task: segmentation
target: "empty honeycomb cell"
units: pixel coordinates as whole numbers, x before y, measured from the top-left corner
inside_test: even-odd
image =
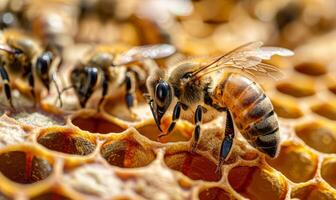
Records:
[[[13,151],[9,152],[0,154],[0,169],[1,173],[9,179],[17,183],[26,184],[34,183],[47,178],[51,174],[53,169],[51,165],[48,161],[38,157],[33,154],[29,152],[17,151]]]
[[[272,99],[272,103],[275,111],[279,117],[293,119],[299,118],[303,116],[303,114],[298,103],[294,100],[290,98],[278,96],[277,96],[273,98]]]
[[[295,131],[298,137],[300,137],[306,144],[315,149],[321,152],[326,153],[336,153],[336,143],[335,130],[330,128],[325,125],[318,122],[310,122],[303,124],[295,127]]]
[[[32,198],[30,199],[33,200],[71,200],[71,199],[61,194],[60,194],[53,192],[46,192],[48,193],[44,193],[39,195]]]
[[[288,144],[282,146],[279,155],[274,159],[267,159],[267,162],[273,167],[284,174],[287,178],[296,183],[300,182],[304,182],[309,180],[313,178],[316,172],[318,159],[317,156],[308,149],[301,145]]]
[[[125,129],[110,121],[100,116],[78,116],[72,119],[72,124],[76,126],[82,130],[88,131],[92,133],[100,133],[104,134],[111,133],[119,133],[125,130]]]
[[[232,195],[228,192],[221,188],[217,187],[210,187],[212,188],[207,188],[201,191],[200,191],[199,195],[199,199],[202,200],[228,200],[233,199]]]
[[[286,82],[280,83],[276,86],[277,90],[285,94],[295,97],[306,97],[311,96],[315,94],[315,87],[313,82],[307,81],[303,81],[297,80],[294,82]]]
[[[316,113],[331,120],[336,120],[336,105],[329,103],[320,103],[322,104],[315,105],[311,107],[311,110]]]
[[[332,187],[336,188],[336,158],[327,158],[327,159],[323,161],[321,169],[321,175],[325,181],[326,180]]]
[[[327,70],[325,66],[319,63],[313,62],[307,62],[299,64],[294,67],[296,71],[297,71],[304,74],[311,76],[318,76],[323,75],[327,73]]]
[[[281,199],[285,199],[287,191],[287,184],[285,180],[281,174],[271,168],[263,169],[265,168],[260,168],[256,166],[252,167],[244,166],[237,166],[230,170],[228,177],[229,182],[232,187],[239,193],[247,198],[252,199],[263,199],[268,200],[277,199],[277,200]]]
[[[160,138],[160,142],[164,143],[168,142],[187,141],[191,138],[190,137],[191,133],[189,133],[185,130],[182,130],[178,128],[176,128],[168,135]],[[138,128],[137,129],[140,133],[149,139],[153,141],[158,141],[158,136],[163,133],[161,133],[155,124],[147,124],[149,125],[145,125]]]
[[[101,150],[101,153],[108,163],[112,165],[124,168],[131,168],[142,167],[146,166],[152,162],[156,157],[155,153],[148,147],[143,146],[137,142],[132,139],[123,139],[125,140],[120,140],[108,142],[104,144]]]
[[[201,155],[194,153],[193,153],[186,151],[181,151],[183,152],[166,153],[164,159],[166,165],[170,168],[181,172],[185,175],[194,180],[217,181],[219,181],[221,177],[220,173],[216,173],[216,163],[215,163],[211,161],[207,158]]]
[[[291,194],[291,198],[297,198],[301,200],[332,200],[336,199],[336,193],[325,187],[324,185],[320,184],[316,184],[314,185],[307,185],[303,187],[295,188],[292,190]]]
[[[73,130],[69,129],[65,129],[62,131],[51,131],[41,132],[37,140],[38,143],[51,150],[68,154],[81,155],[87,155],[91,153],[95,150],[96,145],[89,137],[84,135],[84,134],[75,133]]]

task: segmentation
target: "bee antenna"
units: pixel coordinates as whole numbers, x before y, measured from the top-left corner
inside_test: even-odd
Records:
[[[52,76],[51,80],[55,85],[58,95],[58,99],[60,103],[60,107],[64,106],[63,105],[62,98],[61,99],[61,94],[62,94],[58,86],[57,82],[55,78],[56,74],[54,74],[56,73],[52,74]]]
[[[60,91],[60,95],[61,95],[66,91],[70,89],[74,88],[74,85],[69,85],[71,86],[68,86],[64,88]]]

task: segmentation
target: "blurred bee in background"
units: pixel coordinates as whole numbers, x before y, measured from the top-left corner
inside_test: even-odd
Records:
[[[60,52],[64,46],[68,45],[73,43],[73,38],[77,30],[77,22],[79,13],[78,0],[50,0],[46,1],[42,0],[4,0],[0,2],[0,28],[3,29],[12,27],[19,28],[31,33],[34,37],[38,38],[44,46],[50,46],[54,49]]]
[[[98,104],[97,109],[99,110],[100,106],[109,90],[109,84],[113,84],[117,87],[125,86],[126,92],[125,101],[128,108],[131,109],[135,104],[135,93],[141,74],[146,74],[146,69],[139,67],[138,62],[147,59],[154,59],[163,58],[171,55],[175,52],[175,48],[173,46],[166,44],[160,44],[156,45],[150,45],[134,47],[124,51],[117,50],[117,45],[105,46],[100,45],[96,47],[85,57],[84,61],[78,64],[71,72],[70,78],[71,86],[63,89],[64,91],[73,87],[79,100],[81,107],[85,107],[88,100],[97,89],[102,89],[102,96]],[[122,80],[120,84],[118,80]],[[114,91],[117,88],[113,88]]]
[[[270,59],[272,55],[291,56],[293,52],[284,48],[272,47],[261,47],[263,42],[252,42],[239,47],[222,56],[213,59],[187,60],[170,69],[167,73],[158,69],[150,75],[147,81],[147,88],[149,92],[146,96],[156,123],[161,132],[161,119],[167,111],[171,104],[175,103],[172,116],[172,121],[165,133],[161,134],[159,137],[169,134],[173,129],[183,110],[187,116],[194,115],[195,128],[193,136],[192,151],[195,151],[200,137],[202,119],[207,116],[213,117],[223,112],[226,112],[226,118],[225,135],[221,146],[217,171],[228,156],[232,148],[235,129],[235,125],[252,146],[271,157],[275,157],[277,155],[279,143],[279,124],[271,102],[259,85],[248,77],[264,76],[276,78],[280,71],[275,67],[269,64],[262,63],[262,60],[266,60]],[[176,96],[177,102],[173,101]]]
[[[44,86],[49,93],[51,81],[55,84],[58,94],[61,105],[62,104],[58,87],[55,78],[56,74],[52,71],[57,68],[60,59],[56,57],[51,51],[44,51],[38,42],[24,33],[17,30],[8,29],[4,31],[0,32],[0,75],[3,81],[5,94],[12,108],[14,108],[11,92],[11,78],[17,78],[20,80],[27,80],[30,88],[30,93],[34,99],[34,103],[40,102],[40,95],[41,89],[40,85]]]
[[[12,27],[21,27],[26,24],[27,24],[25,20],[24,13],[25,7],[28,1],[24,0],[4,0],[0,2],[0,28],[2,29]]]
[[[31,0],[27,5],[24,13],[25,17],[29,23],[30,29],[33,35],[41,40],[42,44],[46,46],[50,46],[55,49],[61,52],[64,47],[73,43],[74,37],[77,31],[77,24],[79,13],[78,0],[50,0],[46,1],[42,0]]]

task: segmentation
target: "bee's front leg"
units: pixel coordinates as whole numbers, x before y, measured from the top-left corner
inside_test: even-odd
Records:
[[[103,76],[103,80],[101,84],[102,84],[102,97],[101,97],[97,106],[97,110],[99,113],[101,105],[103,102],[107,94],[109,86],[109,79],[110,81],[108,74],[104,72]]]
[[[127,107],[131,113],[132,117],[137,118],[137,116],[132,110],[132,108],[137,104],[136,97],[136,93],[135,95],[136,89],[136,83],[135,72],[129,71],[127,73],[126,71],[125,81],[126,87],[126,91],[125,100]]]
[[[31,89],[30,90],[32,91],[30,91],[34,101],[34,105],[35,107],[37,103],[36,101],[35,86],[34,78],[33,73],[34,72],[30,71],[27,76],[29,85],[30,85]]]
[[[202,119],[203,109],[201,105],[198,105],[196,109],[194,117],[195,125],[196,125],[194,131],[194,135],[193,133],[194,139],[192,144],[192,148],[191,151],[194,152],[195,152],[197,147],[201,132],[201,127]]]
[[[0,75],[3,81],[5,94],[7,99],[8,99],[9,103],[11,107],[11,108],[15,109],[14,108],[12,101],[11,90],[9,83],[9,77],[7,72],[5,68],[1,65],[0,66]]]
[[[180,116],[182,105],[180,102],[177,102],[174,108],[172,117],[172,121],[166,133],[163,133],[158,136],[158,140],[159,139],[164,136],[168,135],[171,131],[173,131],[174,128],[178,119],[180,118]]]
[[[219,173],[222,165],[228,156],[231,151],[231,150],[233,144],[234,132],[234,126],[231,114],[229,110],[227,110],[226,113],[227,113],[225,131],[225,135],[221,145],[220,153],[219,158],[219,162],[216,171],[216,173]]]
[[[61,93],[62,93],[57,83],[56,78],[57,75],[56,72],[53,72],[51,75],[51,79],[50,77],[51,83],[54,83],[57,93],[58,97],[55,102],[55,106],[56,105],[58,100],[60,103],[60,107],[63,107],[63,102],[61,97]],[[48,92],[49,95],[50,90],[51,89],[47,88]]]

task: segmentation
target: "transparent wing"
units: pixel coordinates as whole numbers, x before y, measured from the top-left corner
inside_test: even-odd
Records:
[[[286,56],[290,56],[294,54],[293,52],[287,49],[278,47],[261,47],[263,42],[252,42],[239,47],[222,56],[215,59],[207,65],[201,67],[193,73],[194,77],[197,78],[213,72],[217,72],[226,69],[239,70],[249,75],[254,77],[258,76],[265,77],[270,77],[274,79],[277,79],[282,76],[281,71],[276,67],[270,64],[262,63],[263,60],[268,60],[274,55]]]
[[[117,57],[114,64],[116,65],[120,65],[125,64],[139,60],[147,58],[151,58],[154,59],[167,57],[175,53],[176,50],[174,46],[167,44],[158,44],[156,45],[150,45],[140,46],[132,48],[126,52]]]

